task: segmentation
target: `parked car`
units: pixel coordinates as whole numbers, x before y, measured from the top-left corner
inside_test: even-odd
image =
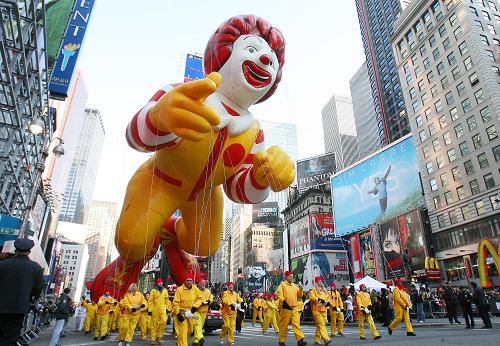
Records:
[[[222,328],[223,322],[222,318],[222,314],[220,311],[216,310],[210,310],[207,315],[204,325],[204,331],[205,333],[209,333],[215,330],[220,329]]]

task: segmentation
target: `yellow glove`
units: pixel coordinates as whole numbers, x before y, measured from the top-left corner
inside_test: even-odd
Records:
[[[165,131],[169,131],[182,138],[193,141],[198,141],[202,140],[204,134],[209,133],[213,127],[220,123],[220,117],[213,108],[205,104],[205,101],[208,96],[214,93],[219,86],[222,78],[218,72],[213,72],[203,79],[193,81],[182,84],[174,88],[161,97],[158,101],[151,109],[149,113],[150,121],[158,130]]]
[[[295,168],[294,163],[286,153],[279,146],[272,146],[265,151],[256,153],[253,160],[253,173],[257,183],[262,186],[269,186],[273,192],[281,191],[288,187],[292,183],[295,178]]]

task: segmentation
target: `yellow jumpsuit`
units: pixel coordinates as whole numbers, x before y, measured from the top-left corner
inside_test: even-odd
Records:
[[[232,309],[231,306],[235,307],[234,304],[242,304],[243,300],[236,292],[227,290],[223,293],[222,298],[222,306],[221,313],[222,311],[223,324],[221,332],[219,337],[222,342],[227,336],[228,343],[234,343],[234,329],[235,329],[237,313],[236,308]]]
[[[94,324],[97,309],[97,305],[90,302],[83,300],[83,305],[86,310],[86,314],[84,322],[84,327],[85,333],[89,333]]]
[[[201,292],[194,284],[191,288],[187,288],[184,284],[177,289],[175,294],[172,306],[172,310],[177,320],[176,328],[177,338],[177,346],[188,346],[188,337],[193,331],[194,320],[190,318],[185,318],[186,314],[181,310],[185,310],[190,312],[192,307],[201,306]],[[184,317],[184,321],[178,321],[177,316],[180,312]]]
[[[213,300],[213,296],[208,288],[206,288],[201,291],[201,304],[198,308],[196,315],[199,317],[198,320],[194,320],[194,335],[192,341],[193,344],[199,343],[199,340],[203,338],[203,328],[209,308],[209,307]]]
[[[111,309],[108,324],[108,330],[111,331],[115,331],[117,328],[117,323],[120,310],[120,308],[118,304],[118,301],[115,300],[113,303],[112,309]],[[111,310],[112,311],[114,312],[111,313]]]
[[[262,314],[263,308],[263,304],[265,304],[264,300],[258,297],[256,297],[253,302],[252,305],[252,325],[255,325],[256,320],[258,319],[261,324],[263,323],[263,312]]]
[[[118,326],[118,336],[119,340],[125,340],[126,337],[127,327],[125,323],[125,305],[123,297],[118,304],[119,308],[118,318],[117,322]]]
[[[157,339],[161,341],[164,335],[164,332],[167,320],[167,309],[169,312],[172,310],[171,303],[169,299],[168,290],[164,288],[160,291],[159,289],[152,289],[150,293],[148,304],[149,309],[152,313],[151,320],[151,342],[155,342]]]
[[[311,304],[311,309],[313,317],[315,321],[316,327],[316,331],[314,337],[314,342],[318,343],[322,340],[327,343],[330,339],[328,335],[326,327],[327,323],[327,309],[325,305],[330,299],[329,295],[324,289],[320,288],[311,288],[309,292],[309,297]],[[325,302],[320,302],[321,299]]]
[[[369,326],[371,333],[374,338],[378,338],[379,335],[377,330],[371,313],[366,314],[363,310],[364,308],[371,307],[371,299],[370,294],[366,292],[361,291],[356,293],[356,300],[359,311],[359,334],[360,338],[365,339],[364,323],[366,319]]]
[[[410,319],[408,310],[409,306],[409,298],[405,291],[395,287],[393,294],[394,312],[395,318],[389,326],[390,330],[394,330],[403,319],[406,327],[407,333],[413,333],[413,328]]]
[[[335,289],[336,290],[330,290],[329,294],[330,294],[331,303],[329,308],[331,324],[331,334],[336,337],[337,334],[337,322],[338,324],[338,333],[343,336],[344,322],[344,304],[339,290]]]
[[[267,301],[266,302],[267,307],[265,311],[265,316],[263,326],[263,333],[266,333],[267,330],[270,325],[273,327],[274,330],[278,335],[279,331],[277,320],[278,306],[274,300],[271,299]]]
[[[108,335],[108,329],[109,313],[112,308],[112,304],[114,301],[113,297],[109,296],[110,297],[101,296],[98,301],[97,304],[96,321],[95,326],[94,337],[102,337]]]
[[[128,344],[132,341],[136,327],[138,323],[141,309],[145,307],[146,301],[142,293],[136,291],[135,293],[128,292],[123,299],[123,303],[125,310],[124,316],[123,327],[126,331],[125,340]]]
[[[287,281],[283,281],[279,286],[276,293],[280,302],[279,329],[279,342],[286,342],[286,337],[289,323],[291,323],[294,334],[297,341],[300,341],[305,337],[300,328],[300,323],[299,300],[300,302],[303,294],[303,290],[293,283],[288,283]],[[283,303],[286,301],[289,306],[290,306],[291,310],[283,308]]]
[[[148,307],[148,303],[144,308],[141,309],[139,320],[140,334],[140,336],[142,341],[145,341],[147,337],[148,330],[150,330],[151,320],[150,311]]]

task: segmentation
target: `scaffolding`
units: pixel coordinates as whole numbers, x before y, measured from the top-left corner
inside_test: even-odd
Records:
[[[40,195],[43,197],[43,183],[40,181],[49,142],[54,129],[55,115],[48,111],[48,77],[45,44],[46,40],[45,27],[45,2],[41,0],[0,0],[0,52],[1,56],[0,99],[0,213],[23,218],[25,210],[30,210],[31,194],[36,193],[35,198]],[[42,119],[45,125],[45,131],[39,135],[34,135],[27,129],[33,119]]]

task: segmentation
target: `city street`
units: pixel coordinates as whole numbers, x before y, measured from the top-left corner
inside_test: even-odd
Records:
[[[373,344],[410,346],[411,345],[427,346],[436,345],[485,345],[498,345],[498,323],[494,324],[494,329],[490,330],[475,329],[471,330],[465,330],[463,325],[448,325],[445,320],[440,320],[438,324],[431,320],[432,325],[417,325],[415,329],[416,337],[407,337],[404,329],[398,328],[390,337],[384,327],[377,326],[382,339],[376,341],[369,337],[363,341],[359,339],[357,327],[349,326],[345,331],[345,336],[333,338],[332,345],[360,345]],[[271,330],[263,335],[260,328],[254,327],[247,321],[243,326],[241,334],[235,336],[235,344],[239,346],[270,345],[277,345],[277,338]],[[80,332],[68,331],[68,336],[59,340],[62,346],[107,345],[117,345],[116,334],[111,334],[110,340],[102,341],[93,341],[91,337]],[[314,325],[309,324],[301,327],[306,336],[306,341],[313,346]],[[33,345],[46,346],[50,339],[49,328]],[[206,345],[219,345],[218,332],[206,336]],[[170,336],[171,326],[167,326],[170,335],[166,338],[165,345],[172,345],[176,341]],[[148,345],[149,342],[139,341],[138,332],[132,345]],[[288,345],[295,345],[294,337],[289,330]],[[367,335],[369,336],[369,331],[366,327]]]

